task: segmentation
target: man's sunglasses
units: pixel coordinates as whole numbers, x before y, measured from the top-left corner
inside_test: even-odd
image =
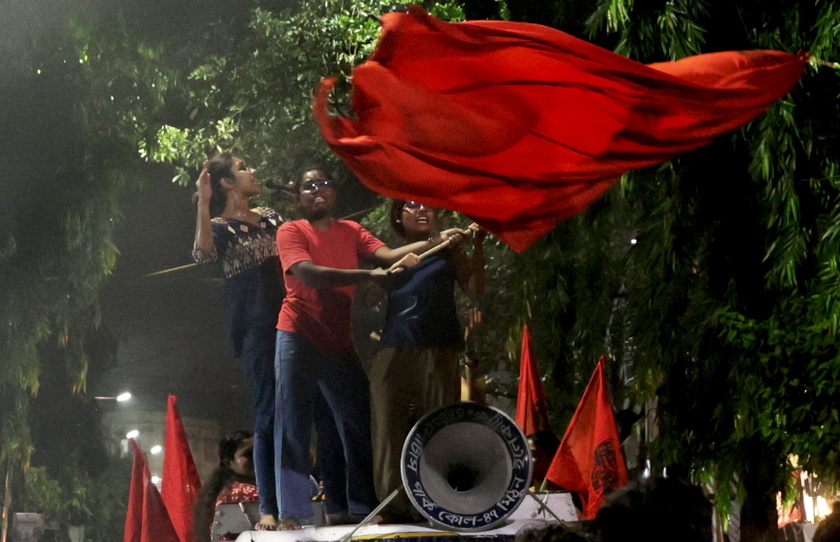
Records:
[[[321,180],[313,181],[309,181],[302,183],[300,190],[302,193],[309,194],[313,193],[318,190],[324,190],[326,191],[334,189],[334,184],[333,180],[329,179],[323,179]]]

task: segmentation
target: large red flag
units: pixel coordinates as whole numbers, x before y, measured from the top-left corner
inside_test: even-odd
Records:
[[[530,345],[530,337],[527,324],[523,330],[520,363],[520,370],[516,411],[516,423],[522,430],[525,435],[530,435],[539,431],[551,431],[546,400],[543,390],[538,367]]]
[[[176,404],[177,398],[171,394],[168,399],[165,434],[165,452],[163,466],[161,496],[181,542],[193,542],[192,525],[192,513],[201,485],[191,452],[182,421]]]
[[[314,98],[314,113],[326,141],[367,187],[392,198],[415,200],[466,214],[516,250],[523,251],[562,220],[583,210],[628,170],[664,162],[681,152],[706,145],[719,135],[750,121],[792,88],[802,74],[807,55],[764,50],[703,54],[672,62],[645,65],[550,28],[532,24],[497,21],[441,22],[415,6],[406,13],[390,13],[382,16],[382,34],[373,56],[352,72],[354,118],[328,115],[328,96],[336,80],[324,79]]]
[[[579,492],[583,506],[582,515],[586,520],[594,517],[608,493],[627,482],[627,473],[607,388],[604,365],[605,357],[601,357],[550,466],[546,478],[564,489]]]
[[[130,485],[127,511],[124,530],[124,542],[179,542],[179,538],[173,526],[156,486],[152,483],[145,457],[133,439],[129,439],[134,454],[132,468],[132,475]]]

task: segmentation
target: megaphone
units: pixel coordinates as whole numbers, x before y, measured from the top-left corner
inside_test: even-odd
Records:
[[[404,488],[415,508],[433,524],[447,529],[465,531],[480,531],[492,529],[504,523],[524,499],[530,483],[533,465],[526,437],[511,418],[496,408],[465,402],[442,407],[426,415],[413,427],[406,440],[402,452],[401,471]]]

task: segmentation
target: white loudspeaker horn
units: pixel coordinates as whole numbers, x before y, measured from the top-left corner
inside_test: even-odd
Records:
[[[466,402],[442,407],[424,416],[412,429],[405,442],[402,453],[402,480],[406,491],[415,508],[433,523],[448,529],[463,531],[481,531],[500,526],[522,501],[530,484],[532,469],[532,461],[526,437],[511,418],[496,408]]]

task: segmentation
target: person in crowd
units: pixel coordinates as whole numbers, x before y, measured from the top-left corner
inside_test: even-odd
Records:
[[[611,494],[600,508],[594,521],[599,542],[624,542],[628,540],[644,540],[652,542],[712,542],[712,505],[698,487],[670,478],[646,478],[631,482]]]
[[[254,420],[254,463],[260,498],[260,521],[255,528],[270,530],[276,528],[277,507],[275,486],[273,429],[274,423],[275,383],[273,366],[275,342],[274,326],[283,295],[283,287],[274,237],[282,221],[278,212],[268,207],[251,207],[251,199],[262,193],[262,185],[243,160],[224,152],[206,162],[196,183],[197,214],[193,258],[198,263],[220,262],[224,281],[223,300],[228,341],[236,357],[240,360],[250,387]]]
[[[813,542],[840,542],[840,501],[835,501],[832,505],[832,512],[819,523],[813,537]]]
[[[295,186],[303,219],[282,224],[277,233],[277,244],[286,286],[286,295],[278,317],[275,370],[277,387],[275,439],[278,500],[281,529],[300,529],[302,522],[312,516],[308,493],[310,428],[313,418],[313,398],[320,392],[329,405],[339,433],[346,462],[347,512],[328,514],[327,521],[332,524],[356,521],[369,513],[377,504],[373,483],[370,432],[370,404],[367,378],[352,342],[350,317],[355,285],[368,281],[384,282],[401,269],[416,262],[416,255],[450,238],[456,241],[464,237],[461,230],[448,230],[424,240],[392,250],[356,222],[332,219],[330,215],[337,198],[336,186],[322,168],[309,168],[302,173]],[[358,268],[360,259],[384,266],[371,269]],[[321,464],[326,486],[329,477]]]
[[[245,430],[237,430],[221,439],[218,446],[219,464],[201,490],[194,508],[194,534],[196,542],[207,542],[211,537],[211,530],[216,507],[221,504],[233,504],[258,502],[258,494],[255,477],[253,458],[254,437],[252,432]]]
[[[416,265],[395,276],[389,286],[386,314],[378,351],[371,364],[370,375],[375,478],[378,499],[383,500],[393,491],[402,487],[401,474],[401,453],[404,441],[414,424],[424,415],[441,406],[458,402],[461,390],[459,356],[464,347],[463,334],[456,310],[455,284],[474,302],[483,295],[485,277],[483,243],[486,233],[482,228],[474,233],[472,257],[468,257],[459,245],[453,244],[424,258]],[[435,236],[438,218],[436,209],[414,201],[394,200],[391,205],[390,222],[394,230],[411,245]],[[413,509],[406,494],[402,491],[382,510],[382,521],[389,523],[411,522]]]
[[[556,525],[551,525],[547,527],[535,529],[526,529],[517,534],[514,538],[514,542],[597,542],[593,533],[589,532],[581,525],[575,525],[567,523],[561,523]]]

